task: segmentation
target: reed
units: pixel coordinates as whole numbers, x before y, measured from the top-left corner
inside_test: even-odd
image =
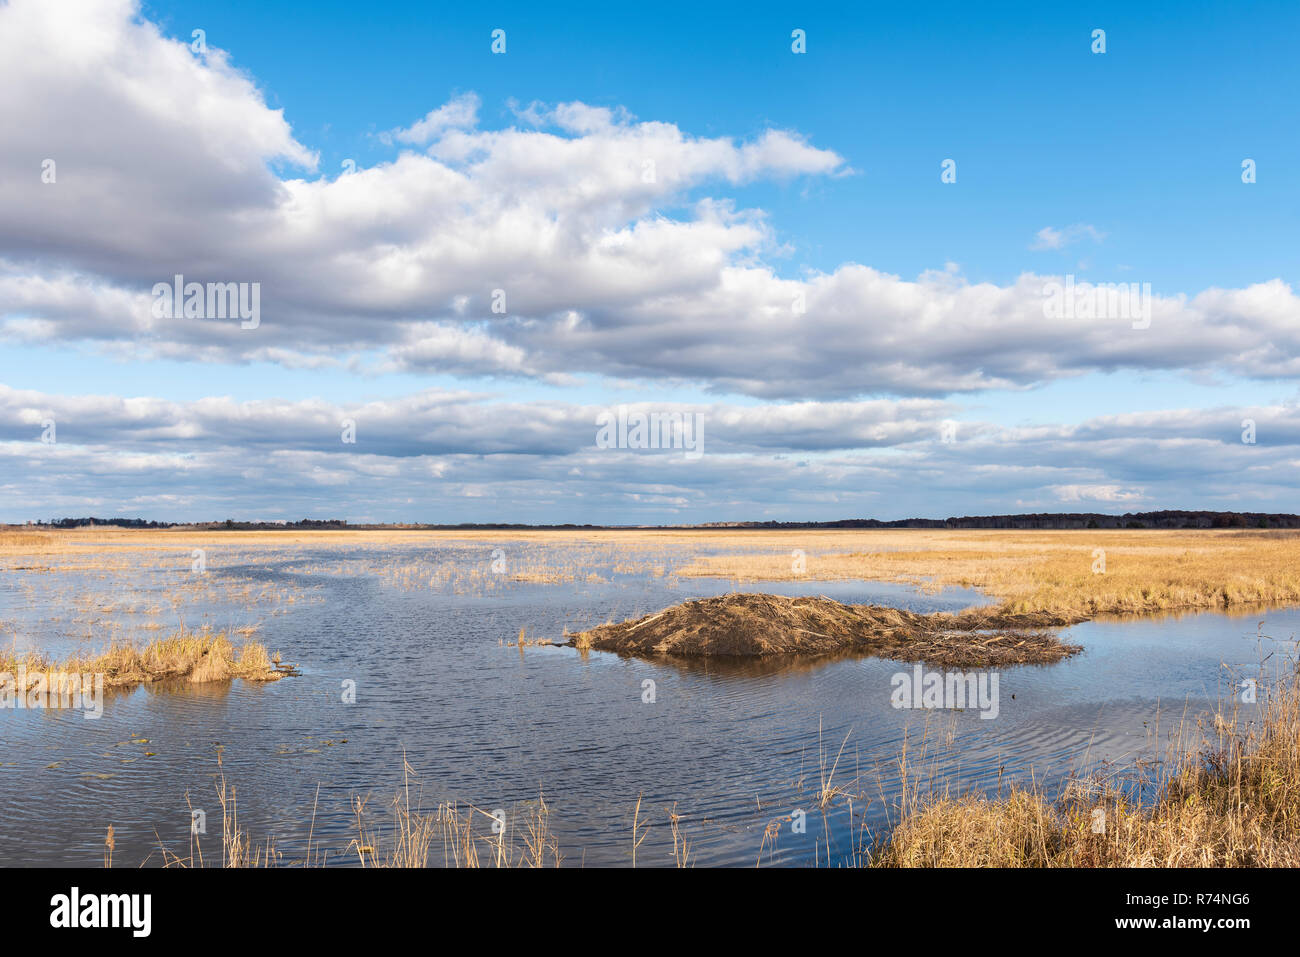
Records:
[[[1000,611],[1009,614],[1044,614],[1075,620],[1106,614],[1148,613],[1172,610],[1300,601],[1300,533],[1285,531],[1111,531],[1089,530],[1040,532],[943,530],[933,531],[828,533],[812,531],[752,536],[744,551],[700,556],[675,571],[681,577],[719,577],[741,582],[768,580],[866,580],[899,581],[930,587],[959,586],[981,589],[1000,601]],[[790,560],[793,548],[806,552],[800,564]]]
[[[27,550],[43,550],[52,546],[59,540],[53,533],[25,531],[0,527],[0,548],[7,547],[19,548]]]
[[[718,530],[467,531],[445,532],[407,530],[200,532],[192,529],[134,530],[98,527],[63,531],[0,530],[0,567],[54,572],[122,567],[123,562],[155,561],[160,568],[187,567],[192,546],[245,551],[241,560],[265,563],[305,544],[381,550],[452,545],[465,548],[467,559],[441,562],[363,563],[355,570],[372,572],[399,588],[444,587],[458,593],[487,593],[521,581],[557,584],[597,580],[596,567],[623,574],[681,577],[721,577],[739,584],[762,580],[875,580],[908,582],[928,589],[951,585],[978,588],[996,598],[1006,613],[1044,613],[1073,620],[1098,615],[1300,601],[1300,532],[1288,530],[1216,529],[1196,530],[964,530],[960,529]],[[507,573],[494,574],[483,548],[496,543],[511,543]],[[254,593],[249,598],[293,603],[295,596]],[[310,573],[329,573],[329,566],[307,569]]]
[[[673,857],[674,865],[680,869],[692,866],[691,859],[691,843],[684,833],[681,822],[681,818],[677,811],[676,802],[669,811],[669,820],[673,843]]]
[[[225,632],[185,631],[146,643],[115,643],[100,654],[74,656],[57,662],[39,654],[0,649],[0,671],[14,674],[25,670],[30,684],[40,674],[103,674],[105,687],[125,687],[167,679],[187,680],[193,684],[240,678],[253,681],[275,681],[292,671],[274,665],[264,645],[250,640],[234,645]]]
[[[1269,689],[1260,721],[1249,723],[1238,713],[1218,712],[1199,723],[1205,746],[1184,755],[1153,801],[1138,803],[1102,779],[1090,787],[1069,788],[1055,801],[1036,788],[1016,787],[1000,799],[974,795],[926,798],[915,794],[890,836],[871,857],[874,865],[892,867],[1288,867],[1300,866],[1300,675],[1293,669]]]
[[[1012,787],[997,796],[974,794],[953,796],[923,787],[913,768],[919,759],[908,744],[898,759],[898,773],[905,783],[890,836],[874,843],[863,824],[860,844],[847,859],[829,863],[881,867],[1221,867],[1300,866],[1300,673],[1294,662],[1268,687],[1260,714],[1253,722],[1223,709],[1197,720],[1200,749],[1181,747],[1175,768],[1151,799],[1140,802],[1105,779],[1076,781],[1055,799],[1037,785]],[[510,814],[444,801],[423,811],[414,772],[404,760],[404,776],[387,821],[372,823],[364,797],[352,799],[357,833],[344,850],[343,860],[365,867],[410,868],[437,866],[452,868],[559,866],[564,859],[549,823],[549,809],[543,796]],[[228,787],[223,771],[216,788],[222,816],[220,867],[323,866],[329,855],[308,842],[305,860],[288,862],[270,839],[258,846],[240,824],[235,787]],[[814,803],[824,814],[830,804],[845,799],[852,822],[855,788],[834,783],[846,741],[833,753],[819,742],[819,770]],[[672,835],[671,858],[653,863],[691,866],[693,853],[675,804],[667,813]],[[638,865],[649,828],[639,796],[631,818],[631,864]],[[789,814],[771,820],[763,833],[757,864],[775,857],[777,837],[792,820]],[[163,851],[165,866],[208,866],[196,843],[186,858]],[[114,839],[109,828],[104,864],[111,866]]]

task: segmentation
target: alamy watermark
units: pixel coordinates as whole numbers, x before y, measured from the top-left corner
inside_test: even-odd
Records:
[[[0,673],[0,710],[38,710],[65,709],[82,710],[86,719],[98,719],[103,715],[104,674],[54,671],[28,671],[25,666],[20,666],[16,674],[5,671]]]
[[[912,708],[961,710],[969,709],[978,710],[982,719],[995,719],[999,713],[999,675],[995,672],[953,672],[927,671],[917,662],[912,672],[898,672],[891,677],[891,704],[895,709]]]
[[[596,444],[598,448],[641,449],[678,449],[683,451],[686,459],[695,460],[702,457],[704,414],[700,412],[655,412],[629,411],[627,406],[621,405],[615,410],[601,411],[594,422],[597,426]]]
[[[1045,284],[1042,290],[1044,298],[1043,308],[1044,316],[1049,319],[1120,319],[1131,320],[1133,329],[1145,329],[1151,326],[1151,283],[1076,283],[1074,275],[1068,274],[1063,284],[1054,280]]]
[[[49,922],[51,927],[57,929],[95,928],[100,929],[128,929],[136,939],[150,937],[152,899],[150,894],[83,893],[74,885],[67,894],[57,894],[50,898],[51,912]]]
[[[186,318],[219,320],[239,318],[241,329],[256,329],[260,324],[260,282],[185,282],[182,274],[176,274],[172,283],[158,282],[152,288],[153,301],[152,316],[159,319],[173,319]]]

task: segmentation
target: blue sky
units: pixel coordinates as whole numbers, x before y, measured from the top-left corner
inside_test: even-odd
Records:
[[[973,4],[493,5],[108,2],[14,2],[0,7],[10,44],[0,82],[33,95],[0,99],[10,185],[0,192],[0,406],[7,471],[0,521],[106,511],[164,519],[340,513],[354,520],[658,522],[1181,507],[1300,510],[1292,489],[1296,354],[1297,131],[1288,113],[1297,78],[1293,4]],[[150,321],[138,304],[177,270],[212,281],[261,281],[267,318],[254,335]],[[592,449],[594,411],[627,403],[704,415],[710,452],[688,472],[670,453]],[[1036,322],[1044,280],[1071,274],[1079,281],[1148,284],[1156,304],[1151,329]],[[46,417],[64,424],[56,448],[31,447]],[[484,308],[497,284],[519,305],[500,318]],[[328,439],[345,417],[360,422],[355,446]],[[809,305],[796,323],[780,310],[801,289]],[[46,156],[60,160],[57,184],[32,174]],[[934,445],[939,422],[958,421],[958,441]],[[647,156],[660,165],[653,187],[634,175]],[[1261,423],[1257,443],[1237,439],[1246,417]],[[791,53],[793,29],[806,31],[807,53]],[[943,160],[956,160],[956,183],[939,181]],[[506,54],[489,50],[495,28],[506,30]],[[308,449],[298,439],[311,422],[321,439]],[[1105,30],[1105,53],[1091,51],[1093,29]],[[168,465],[178,455],[212,477]],[[213,53],[189,50],[195,28]],[[274,460],[275,481],[253,478]]]
[[[1134,268],[1159,288],[1196,288],[1207,280],[1234,286],[1277,276],[1294,282],[1299,211],[1291,187],[1300,171],[1294,124],[1286,122],[1288,97],[1300,84],[1294,41],[1300,13],[1293,4],[734,4],[566,5],[551,12],[531,3],[494,3],[486,13],[466,4],[224,3],[147,3],[169,36],[186,37],[197,23],[252,74],[304,143],[320,151],[322,171],[332,176],[346,158],[367,166],[393,155],[373,134],[406,124],[461,91],[478,92],[486,126],[509,125],[508,101],[582,102],[626,109],[642,119],[670,121],[697,135],[745,136],[769,126],[794,130],[846,157],[858,174],[826,182],[765,183],[729,192],[739,204],[765,208],[795,251],[784,266],[830,269],[849,259],[908,276],[956,259],[972,280],[1008,281],[1028,267],[1046,271],[1086,255],[1095,272]],[[1109,233],[1103,248],[1029,253],[1027,241],[1044,223],[1092,222]],[[960,190],[938,190],[938,162],[958,158]],[[1240,161],[1247,155],[1263,166],[1254,190],[1240,190]],[[492,28],[507,28],[508,55],[485,57]],[[791,26],[807,30],[809,54],[790,55]],[[1092,29],[1107,29],[1107,53],[1090,54]]]

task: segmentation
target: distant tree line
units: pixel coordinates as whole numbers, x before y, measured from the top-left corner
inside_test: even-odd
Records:
[[[348,527],[348,521],[341,519],[304,519],[294,522],[247,522],[229,519],[223,521],[191,523],[187,522],[163,522],[123,517],[109,518],[87,517],[83,518],[65,518],[33,523],[34,527],[67,529],[94,526],[114,526],[128,528],[164,528],[189,527],[211,529],[334,528]]]
[[[723,522],[669,526],[681,529],[812,529],[862,528],[895,529],[899,528],[1036,529],[1099,529],[1300,528],[1300,514],[1279,513],[1165,510],[1118,515],[1098,513],[1035,513],[989,516],[970,516],[935,519],[914,518],[886,521],[871,519],[849,519],[820,522]],[[115,526],[129,528],[163,528],[188,527],[209,530],[310,529],[415,529],[438,530],[583,529],[653,527],[628,525],[489,523],[431,524],[395,523],[350,525],[346,519],[303,519],[291,522],[252,522],[229,519],[222,521],[187,523],[147,521],[141,518],[62,518],[33,524],[37,527],[68,529],[91,526]]]
[[[35,522],[35,526],[40,527],[65,529],[99,525],[138,528],[161,528],[172,527],[174,523],[147,521],[142,519],[118,518],[104,518],[88,517],[86,518],[71,518],[53,519],[46,522]]]
[[[697,527],[772,528],[958,528],[981,529],[1128,529],[1251,528],[1300,528],[1300,516],[1289,513],[1275,513],[1163,510],[1119,515],[1098,513],[1033,513],[987,516],[969,516],[932,519],[913,518],[889,521],[870,519],[851,519],[823,522],[754,522],[714,523]]]

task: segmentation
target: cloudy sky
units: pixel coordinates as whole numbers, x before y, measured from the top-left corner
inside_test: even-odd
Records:
[[[562,15],[527,4],[432,4],[131,2],[127,0],[12,0],[0,4],[0,522],[93,514],[180,520],[224,518],[641,523],[1194,508],[1300,511],[1300,299],[1296,292],[1300,137],[1290,111],[1300,73],[1292,46],[1300,14],[1283,2],[1186,11],[1171,5],[880,5],[568,5]],[[699,454],[598,441],[598,419],[619,409],[698,421]],[[160,305],[178,275],[184,284],[242,284],[251,321]],[[1052,312],[1052,291],[1124,283],[1135,315],[1114,306]]]

